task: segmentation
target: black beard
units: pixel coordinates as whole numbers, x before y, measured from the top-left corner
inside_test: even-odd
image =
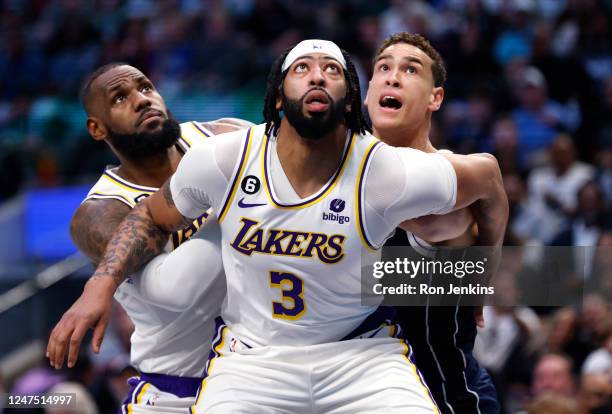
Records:
[[[312,114],[308,117],[304,116],[302,110],[306,95],[312,90],[309,90],[303,97],[298,100],[294,100],[286,97],[282,91],[282,109],[289,122],[301,137],[312,140],[317,140],[321,139],[330,133],[341,124],[344,123],[346,111],[346,96],[340,99],[336,103],[328,94],[327,96],[330,102],[330,108],[325,112]],[[319,88],[314,88],[320,90],[324,90]]]
[[[117,133],[107,126],[108,134],[108,139],[117,152],[129,159],[134,160],[163,154],[171,147],[176,144],[180,135],[180,125],[174,118],[170,117],[163,121],[161,130],[154,132],[148,132],[129,134],[125,134]]]

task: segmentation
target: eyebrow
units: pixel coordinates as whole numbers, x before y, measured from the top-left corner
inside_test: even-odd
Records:
[[[424,66],[422,61],[419,58],[411,56],[405,56],[407,57],[403,57],[399,60],[406,61],[407,61],[419,64],[419,65]],[[380,60],[389,59],[393,59],[392,55],[388,54],[385,54],[380,56],[376,59],[376,63],[380,61]]]
[[[332,56],[324,55],[320,58],[327,60],[333,61],[339,64],[340,64],[340,62]],[[302,59],[315,60],[315,58],[313,56],[309,55],[304,55],[295,60],[295,62],[294,63],[299,61]]]
[[[122,82],[120,82],[115,84],[109,88],[107,88],[107,92],[110,94],[114,93],[115,91],[120,90],[123,86]],[[131,78],[137,82],[135,83],[140,83],[144,81],[150,81],[142,74],[140,74],[135,77]]]

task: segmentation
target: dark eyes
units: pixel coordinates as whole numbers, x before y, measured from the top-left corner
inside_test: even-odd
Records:
[[[119,94],[114,95],[112,99],[113,104],[117,104],[121,103],[126,100],[126,95],[122,93],[117,93]],[[143,84],[139,89],[140,92],[145,93],[149,93],[153,91],[154,91],[154,89],[152,85],[148,84]]]
[[[417,73],[417,69],[415,66],[409,65],[411,66],[406,67],[405,71],[408,73],[412,74],[416,74]],[[378,70],[381,71],[389,71],[390,69],[389,65],[383,63],[378,66]]]
[[[332,63],[325,65],[323,69],[324,71],[329,73],[336,74],[340,72],[339,66],[333,63]],[[306,72],[309,68],[308,64],[306,63],[298,63],[295,68],[295,72],[301,73]]]

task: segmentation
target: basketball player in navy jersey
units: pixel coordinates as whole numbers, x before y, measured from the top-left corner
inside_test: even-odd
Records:
[[[266,123],[242,132],[218,137],[189,151],[168,183],[133,209],[115,233],[82,301],[73,307],[82,317],[76,324],[64,324],[58,332],[69,337],[80,330],[96,326],[109,298],[125,278],[160,251],[160,240],[211,207],[221,222],[223,262],[227,280],[228,293],[198,401],[191,411],[215,413],[238,412],[376,412],[388,408],[414,413],[432,413],[438,410],[412,364],[410,347],[397,336],[396,326],[381,318],[376,305],[361,306],[361,256],[379,248],[402,221],[428,214],[443,214],[475,203],[484,219],[480,234],[486,244],[494,244],[505,230],[508,208],[497,163],[491,157],[429,154],[409,149],[388,147],[369,134],[361,114],[359,87],[350,57],[330,41],[306,40],[284,52],[274,64],[269,78],[265,113]]]
[[[441,56],[426,39],[419,35],[402,32],[386,38],[374,57],[374,68],[367,95],[366,104],[375,135],[388,144],[399,147],[409,147],[430,153],[437,152],[429,140],[432,113],[439,109],[443,101],[446,72]],[[415,352],[416,361],[442,413],[473,413],[492,414],[500,411],[495,388],[488,373],[478,365],[472,354],[476,333],[477,321],[483,324],[481,307],[458,306],[454,307],[437,306],[415,307],[398,307],[398,316],[407,338]],[[411,225],[431,234],[424,240],[399,228],[393,238],[388,241],[387,245],[410,245],[418,251],[426,252],[432,250],[431,243],[447,240],[449,244],[467,246],[474,241],[472,234],[472,216],[468,209],[462,209],[447,215],[421,219],[421,226]]]

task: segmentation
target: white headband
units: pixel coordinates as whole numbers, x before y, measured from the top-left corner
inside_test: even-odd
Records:
[[[313,39],[305,40],[296,45],[288,54],[283,63],[281,71],[283,72],[289,68],[295,61],[305,55],[313,53],[323,53],[337,60],[345,70],[347,69],[346,62],[340,48],[333,42],[325,40]]]

